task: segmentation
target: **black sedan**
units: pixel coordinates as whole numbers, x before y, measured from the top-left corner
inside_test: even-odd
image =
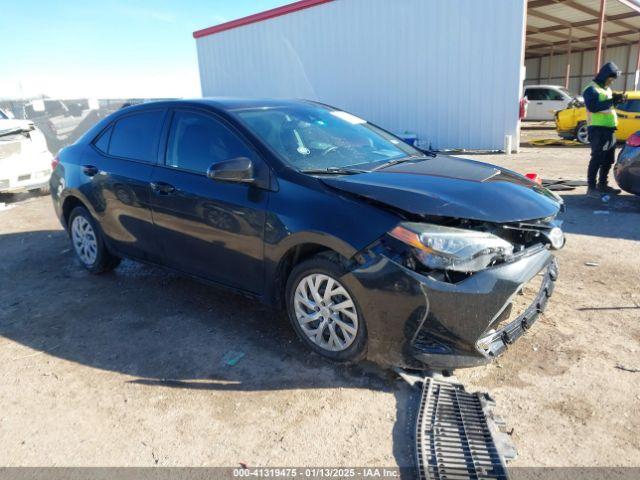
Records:
[[[357,361],[365,357],[383,364],[417,368],[450,369],[484,363],[502,352],[533,324],[553,291],[558,269],[551,250],[563,247],[565,238],[556,217],[563,205],[557,196],[520,175],[495,166],[418,150],[378,127],[342,110],[308,101],[205,99],[201,100],[156,102],[125,108],[104,119],[56,158],[51,185],[54,206],[81,263],[94,274],[113,270],[122,257],[155,264],[249,295],[286,312],[298,336],[311,349],[335,361]]]
[[[614,174],[617,182],[621,189],[629,193],[640,195],[640,130],[633,135],[629,137],[619,155],[614,168]]]

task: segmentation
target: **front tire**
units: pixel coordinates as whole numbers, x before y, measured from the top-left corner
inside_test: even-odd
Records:
[[[292,325],[298,336],[310,349],[331,360],[341,362],[357,362],[366,356],[367,338],[366,324],[357,300],[354,295],[340,279],[346,272],[341,265],[325,257],[315,257],[296,266],[290,274],[286,287],[286,296],[287,312]]]
[[[90,272],[96,274],[104,273],[112,270],[118,266],[120,262],[119,258],[113,255],[107,250],[100,230],[97,224],[86,208],[79,206],[73,209],[69,217],[68,229],[73,249],[78,259],[85,268]]]

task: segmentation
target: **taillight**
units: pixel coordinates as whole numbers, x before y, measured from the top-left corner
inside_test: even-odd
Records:
[[[640,131],[639,131],[627,138],[626,144],[631,147],[640,147]]]
[[[56,168],[60,162],[59,158],[57,156],[53,158],[51,162],[51,169],[52,171],[56,169]]]

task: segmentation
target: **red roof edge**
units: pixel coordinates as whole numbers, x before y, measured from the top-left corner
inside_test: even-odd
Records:
[[[228,22],[193,32],[193,38],[199,38],[246,25],[262,21],[302,10],[322,4],[331,2],[335,0],[301,0],[296,2],[252,15]]]

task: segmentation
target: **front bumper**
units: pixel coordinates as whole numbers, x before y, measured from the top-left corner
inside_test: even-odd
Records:
[[[363,264],[343,278],[357,296],[367,324],[369,340],[368,358],[378,363],[409,368],[448,370],[485,364],[502,353],[531,327],[546,305],[558,274],[557,263],[549,250],[542,248],[528,252],[515,261],[479,272],[457,283],[450,283],[417,273],[386,255],[383,248],[363,254]],[[505,325],[495,327],[502,314],[525,285],[539,275],[543,277],[536,295],[523,313]]]
[[[22,175],[26,179],[20,180],[20,176],[13,179],[4,179],[0,180],[0,193],[16,193],[39,189],[49,186],[49,177],[43,178],[41,177],[37,178],[33,178],[33,174],[28,174]],[[29,176],[29,178],[25,177]]]
[[[34,153],[30,150],[24,149],[18,150],[17,154],[0,159],[0,193],[14,193],[38,189],[48,186],[49,181],[51,174],[51,163],[52,157],[49,152]]]

